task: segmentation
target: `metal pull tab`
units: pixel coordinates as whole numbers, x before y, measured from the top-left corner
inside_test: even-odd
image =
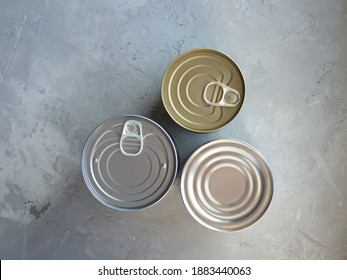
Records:
[[[213,82],[208,83],[205,87],[203,96],[204,100],[208,105],[215,106],[235,107],[240,101],[240,93],[236,90],[227,86],[224,84],[220,82],[216,81],[211,81]],[[211,102],[211,101],[207,99],[207,88],[213,85],[217,85],[221,87],[222,89],[222,98],[217,102]]]
[[[120,150],[123,155],[128,156],[135,156],[139,155],[142,151],[143,147],[142,126],[140,122],[135,120],[129,120],[124,123],[121,137],[120,142]],[[123,145],[124,139],[128,137],[129,138],[134,138],[140,141],[140,146],[139,150],[135,153],[129,153],[124,150]]]

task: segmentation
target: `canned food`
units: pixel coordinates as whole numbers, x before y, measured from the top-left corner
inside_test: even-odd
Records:
[[[234,61],[226,55],[218,51],[210,49],[195,49],[184,53],[177,57],[168,67],[163,77],[161,89],[163,103],[168,113],[172,118],[176,122],[182,127],[191,131],[205,133],[215,131],[227,125],[238,113],[243,103],[245,92],[245,83],[241,71]]]
[[[165,194],[174,181],[176,176],[178,165],[177,153],[174,145],[171,139],[164,129],[150,119],[140,116],[129,115],[125,116],[112,118],[99,125],[91,134],[85,144],[82,155],[82,171],[85,182],[92,194],[101,202],[107,206],[119,210],[136,210],[148,207],[160,200]]]
[[[267,209],[271,201],[273,193],[273,180],[271,172],[267,163],[264,158],[255,148],[248,144],[241,141],[233,140],[217,140],[204,145],[196,150],[189,158],[184,167],[181,180],[181,192],[184,203],[187,209],[196,221],[208,228],[218,231],[227,232],[232,232],[241,230],[250,226],[260,219]]]

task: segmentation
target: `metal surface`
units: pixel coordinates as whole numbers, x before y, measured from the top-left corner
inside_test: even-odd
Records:
[[[142,126],[141,122],[133,120],[128,120],[123,124],[123,128],[120,139],[119,147],[122,154],[126,156],[137,156],[142,153],[143,147],[143,141]],[[126,146],[124,142],[127,137],[129,141],[129,139],[133,139],[138,140],[137,142],[139,145],[139,149],[138,147],[134,153],[134,151],[130,152],[127,152],[125,146]]]
[[[195,220],[207,227],[214,230],[226,232],[232,232],[244,229],[254,224],[266,211],[271,201],[273,193],[273,180],[271,172],[263,156],[252,146],[244,142],[236,140],[217,140],[204,145],[196,150],[191,156],[185,165],[182,173],[181,184],[181,191],[183,200],[186,207]]]
[[[139,116],[132,116],[128,116],[118,117],[107,120],[96,128],[89,137],[84,147],[82,157],[82,168],[84,179],[89,189],[98,200],[109,207],[120,210],[136,210],[145,208],[152,205],[163,197],[173,182],[177,173],[178,163],[176,151],[173,143],[168,134],[157,124],[149,119]]]
[[[220,129],[231,121],[238,113],[242,105],[245,94],[245,83],[241,72],[239,68],[233,60],[224,54],[218,51],[210,49],[195,49],[186,52],[177,57],[168,67],[163,77],[161,89],[163,102],[166,109],[169,114],[178,124],[187,129],[196,132],[211,132]]]
[[[239,104],[241,97],[240,98],[240,93],[236,90],[229,87],[219,82],[215,81],[214,81],[207,84],[204,89],[203,96],[205,103],[211,106],[219,106],[234,107],[238,104]],[[218,100],[214,102],[210,101],[207,96],[209,87],[213,85],[216,85],[222,88],[222,95],[219,100]]]
[[[82,1],[78,0],[0,0],[0,259],[196,259],[257,260],[262,259],[347,259],[347,23],[347,0],[236,1],[180,0],[171,1],[129,0]],[[81,170],[81,152],[90,132],[106,119],[125,114],[139,114],[154,120],[168,132],[176,145],[182,165],[196,149],[209,141],[226,138],[240,139],[258,148],[269,162],[275,180],[275,192],[268,211],[253,227],[231,234],[224,234],[202,226],[194,220],[184,206],[180,193],[180,170],[173,185],[159,203],[141,211],[116,211],[98,202],[85,185]],[[170,63],[180,54],[188,50],[202,47],[217,49],[229,55],[239,64],[246,82],[246,97],[239,113],[226,127],[213,133],[199,134],[188,131],[175,123],[162,105],[160,92],[163,74]]]

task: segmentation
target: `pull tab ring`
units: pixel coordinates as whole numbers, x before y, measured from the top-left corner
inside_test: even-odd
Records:
[[[140,154],[142,152],[143,146],[142,126],[140,122],[135,120],[129,120],[124,123],[121,137],[120,142],[120,150],[123,155],[128,156],[136,156]],[[130,153],[125,151],[123,147],[123,143],[125,138],[128,138],[126,137],[133,138],[134,138],[140,141],[140,149],[135,153]]]
[[[229,87],[222,83],[218,81],[212,81],[205,86],[203,96],[204,100],[208,105],[215,106],[234,107],[239,103],[241,99],[240,94],[237,90]],[[211,101],[207,99],[207,88],[213,85],[217,85],[222,88],[222,98],[217,102],[211,102]]]

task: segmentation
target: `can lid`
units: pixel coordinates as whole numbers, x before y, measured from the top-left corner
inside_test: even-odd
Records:
[[[273,180],[271,172],[267,163],[261,154],[255,148],[248,144],[237,140],[217,140],[206,144],[195,151],[187,161],[182,172],[181,185],[182,198],[187,209],[196,221],[205,226],[216,231],[231,232],[241,230],[254,224],[266,211],[271,201],[273,193]]]
[[[177,57],[169,66],[164,74],[161,87],[163,103],[168,113],[178,124],[187,129],[196,132],[211,132],[220,129],[231,121],[238,113],[242,105],[245,94],[245,83],[241,71],[234,61],[226,55],[218,51],[210,49],[195,49],[184,53]]]
[[[113,118],[106,121],[97,127],[90,135],[84,147],[82,157],[82,170],[85,182],[92,193],[99,201],[112,208],[120,210],[135,210],[145,208],[153,204],[162,198],[174,181],[177,171],[178,163],[176,151],[173,142],[167,133],[157,124],[151,120],[140,116],[122,116],[124,117]]]

